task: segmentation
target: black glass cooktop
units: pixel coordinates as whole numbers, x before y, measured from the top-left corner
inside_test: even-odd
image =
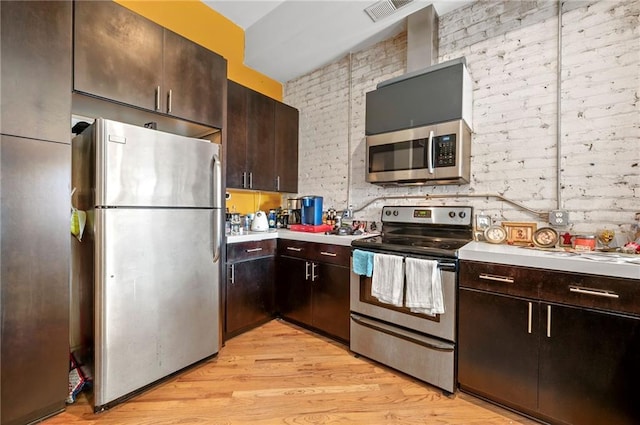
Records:
[[[453,258],[457,257],[457,250],[470,241],[466,240],[447,238],[436,238],[422,237],[416,238],[396,236],[381,235],[362,239],[354,240],[351,246],[365,249],[403,253],[409,253],[447,257]]]

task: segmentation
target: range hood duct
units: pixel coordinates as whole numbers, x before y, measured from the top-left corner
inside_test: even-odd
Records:
[[[438,16],[433,6],[431,5],[412,14],[407,17],[407,73],[418,71],[437,63],[439,51],[438,34]]]
[[[433,6],[431,5],[407,16],[407,72],[400,76],[378,83],[376,90],[366,93],[365,135],[370,135],[402,130],[463,119],[469,129],[473,130],[472,115],[472,81],[467,69],[465,57],[454,59],[438,64],[438,16]]]
[[[464,57],[438,64],[438,18],[433,6],[429,6],[407,17],[407,74],[379,83],[376,89],[366,93],[365,133],[366,137],[366,181],[380,185],[464,184],[470,182],[470,156],[472,125],[472,83]]]

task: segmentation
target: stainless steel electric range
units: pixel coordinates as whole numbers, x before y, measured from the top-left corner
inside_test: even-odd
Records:
[[[432,316],[425,314],[412,312],[409,308],[381,302],[371,294],[372,278],[351,272],[350,289],[351,325],[350,350],[424,381],[451,393],[455,391],[456,310],[457,276],[458,265],[457,250],[473,239],[472,208],[455,206],[385,206],[382,210],[382,235],[352,241],[352,248],[368,252],[400,256],[404,258],[409,257],[436,261],[439,270],[444,304],[444,313]]]

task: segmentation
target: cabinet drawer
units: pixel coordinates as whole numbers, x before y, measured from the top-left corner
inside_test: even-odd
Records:
[[[311,256],[312,246],[311,248],[312,243],[308,242],[292,240],[282,239],[278,239],[278,255],[283,256],[287,256],[305,259],[309,259]]]
[[[229,244],[227,244],[227,262],[240,261],[255,258],[275,255],[276,251],[276,239],[267,239],[269,240],[252,241]]]
[[[541,270],[528,268],[497,264],[466,261],[460,261],[459,283],[461,287],[484,290],[507,295],[538,299],[539,289],[544,278],[545,272]]]
[[[558,272],[548,272],[545,281],[541,286],[540,297],[542,301],[566,304],[573,306],[589,308],[621,313],[640,315],[640,281],[631,279],[617,278],[603,276]]]
[[[314,261],[337,265],[346,267],[350,267],[351,246],[313,243],[311,249],[312,256],[310,259]]]
[[[290,240],[281,239],[278,243],[278,254],[299,258],[311,261],[338,265],[348,267],[350,266],[351,247],[347,246]]]

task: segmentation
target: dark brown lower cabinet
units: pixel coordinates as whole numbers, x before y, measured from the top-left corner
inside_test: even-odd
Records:
[[[637,386],[640,381],[640,319],[572,307],[541,303],[543,332],[541,336],[539,380],[539,411],[548,417],[570,424],[640,424],[640,402],[637,395]],[[547,314],[550,314],[550,332],[547,336]]]
[[[276,292],[278,311],[283,318],[293,321],[343,342],[348,342],[350,329],[349,318],[349,286],[350,270],[349,266],[350,256],[348,247],[284,240],[279,240]]]
[[[69,353],[69,269],[70,247],[69,219],[70,215],[69,198],[71,147],[67,144],[34,140],[2,135],[0,139],[0,315],[1,319],[0,348],[0,425],[21,425],[34,422],[63,410],[68,393]]]
[[[349,331],[350,327],[349,316],[349,290],[350,268],[322,263],[317,263],[317,266],[319,278],[313,286],[312,303],[312,326],[338,338],[344,341],[349,341]]]
[[[272,319],[275,313],[274,297],[275,250],[276,240],[268,240],[231,244],[227,244],[227,263],[225,293],[225,305],[224,336],[225,340],[243,333]]]
[[[276,288],[278,311],[281,316],[308,326],[312,326],[313,322],[312,317],[312,287],[309,281],[309,277],[310,261],[288,257],[278,257],[278,266]]]
[[[461,288],[459,292],[459,331],[458,371],[460,384],[466,389],[504,404],[519,408],[534,411],[537,407],[538,371],[538,332],[528,332],[528,311],[530,302],[523,299]]]
[[[268,257],[229,264],[233,280],[227,282],[227,300],[226,333],[231,336],[247,330],[265,322],[273,318],[273,286],[266,276],[273,276],[275,257]]]
[[[640,376],[640,305],[636,302],[640,284],[638,280],[606,277],[467,262],[462,261],[460,272],[458,353],[458,378],[461,389],[553,424],[591,425],[609,424],[628,425],[640,423],[640,405],[635,392]]]

